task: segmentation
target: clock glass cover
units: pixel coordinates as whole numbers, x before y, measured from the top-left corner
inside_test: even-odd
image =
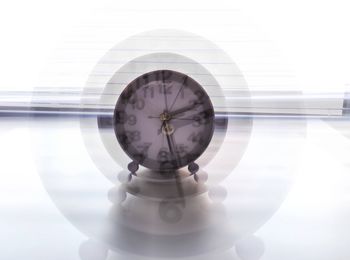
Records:
[[[211,140],[214,129],[214,111],[211,101],[204,89],[192,78],[179,72],[167,70],[159,70],[147,73],[138,77],[125,88],[118,99],[114,113],[114,130],[118,141],[122,148],[131,159],[141,165],[154,170],[163,171],[179,169],[195,161],[207,148]]]

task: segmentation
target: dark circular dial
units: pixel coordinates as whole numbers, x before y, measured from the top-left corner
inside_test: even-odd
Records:
[[[116,136],[122,148],[131,159],[148,168],[161,171],[178,169],[187,165],[195,160],[205,151],[211,140],[214,129],[214,112],[212,104],[205,90],[194,80],[188,76],[178,72],[167,70],[159,70],[144,74],[132,81],[122,92],[117,102],[114,113],[114,128]]]

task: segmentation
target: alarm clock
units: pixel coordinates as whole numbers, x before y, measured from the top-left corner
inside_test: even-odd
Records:
[[[129,156],[132,161],[129,165],[129,170],[133,171],[137,170],[139,164],[147,168],[158,171],[173,171],[188,165],[191,172],[199,170],[194,162],[207,148],[212,138],[214,129],[214,110],[211,100],[202,86],[189,76],[179,72],[170,70],[156,70],[141,75],[128,84],[119,97],[115,107],[113,124],[116,137],[124,152]]]

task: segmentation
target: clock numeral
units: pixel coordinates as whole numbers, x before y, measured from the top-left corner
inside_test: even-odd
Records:
[[[187,154],[187,151],[188,147],[186,145],[182,144],[178,144],[176,147],[176,151],[175,151],[180,157]]]
[[[135,125],[137,123],[137,119],[136,116],[131,114],[132,115],[128,115],[127,117],[127,121],[129,125]]]
[[[212,114],[210,110],[206,111],[208,110],[201,112],[197,115],[193,116],[194,121],[192,125],[195,127],[199,127],[203,125],[209,124],[211,121]]]
[[[159,92],[160,94],[164,94],[164,92],[167,96],[168,95],[172,94],[172,89],[173,85],[168,85],[170,86],[164,85],[163,87],[163,83],[162,85],[159,85]]]
[[[203,137],[201,132],[197,133],[198,132],[194,132],[186,139],[189,141],[194,142],[192,143],[197,143],[202,144],[204,142]]]
[[[130,99],[133,94],[133,90],[132,88],[129,88],[125,89],[123,93],[122,93],[120,97],[123,104],[127,104],[128,103]]]
[[[177,162],[171,157],[173,157],[172,154],[163,148],[163,149],[160,150],[158,154],[157,159],[160,165],[160,168],[172,168],[177,166]]]
[[[192,124],[194,127],[200,127],[202,124],[202,118],[198,115],[197,115],[193,117],[194,121]]]
[[[129,144],[133,142],[136,142],[141,140],[141,135],[139,131],[125,131],[126,139],[126,143]]]
[[[139,152],[144,155],[146,156],[148,153],[148,151],[152,143],[145,143],[141,145],[138,145],[137,147]]]
[[[136,109],[141,110],[145,107],[145,103],[144,99],[140,98],[135,98],[133,99],[132,99],[128,102],[133,106],[131,107],[135,110]]]
[[[160,150],[158,153],[158,154],[157,158],[160,163],[162,163],[170,161],[170,155],[168,151],[164,150]]]
[[[185,157],[183,156],[187,156],[188,148],[186,145],[182,144],[175,146],[175,151],[173,152],[177,154],[175,155],[173,154],[169,151],[164,148],[161,149],[158,154],[157,159],[160,164],[161,168],[167,168],[176,167],[178,163]],[[179,160],[179,162],[178,162],[175,160]]]
[[[197,107],[203,104],[203,102],[198,100],[190,100],[189,103],[190,106],[193,106],[192,110],[197,110]]]
[[[199,98],[197,99],[201,100],[205,97],[205,93],[201,90],[197,90],[193,93]]]
[[[143,89],[143,95],[145,99],[149,97],[152,98],[154,98],[154,88],[149,86],[145,86]]]

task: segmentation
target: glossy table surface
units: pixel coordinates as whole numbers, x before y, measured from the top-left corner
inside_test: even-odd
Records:
[[[184,173],[180,174],[178,179],[144,171],[130,180],[127,172],[117,169],[114,182],[104,177],[89,156],[83,143],[78,123],[74,119],[60,123],[59,130],[55,122],[43,119],[26,121],[22,119],[1,118],[0,138],[1,178],[0,185],[0,259],[131,259],[204,259],[283,260],[294,259],[343,260],[350,258],[350,221],[350,121],[255,119],[249,143],[239,163],[225,179],[218,182],[212,176],[220,173],[220,167],[211,172],[200,172],[198,184]]]

